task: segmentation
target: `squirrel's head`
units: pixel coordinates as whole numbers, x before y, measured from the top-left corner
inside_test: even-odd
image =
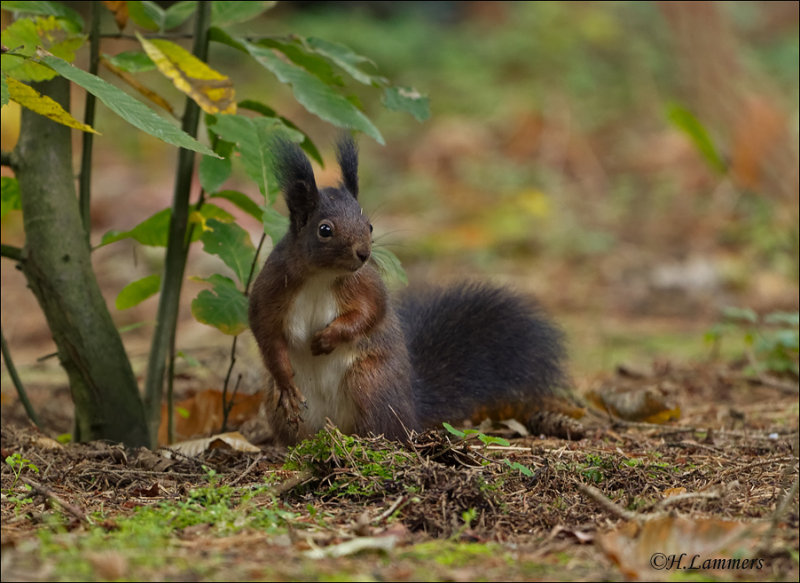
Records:
[[[303,256],[311,266],[318,269],[351,272],[356,271],[370,260],[372,226],[357,201],[358,189],[358,159],[356,145],[350,136],[344,136],[337,145],[337,158],[342,174],[342,180],[338,187],[329,187],[318,191],[310,162],[298,145],[285,140],[276,140],[273,147],[275,170],[290,212],[290,227],[287,236],[293,238],[293,244],[301,247]]]

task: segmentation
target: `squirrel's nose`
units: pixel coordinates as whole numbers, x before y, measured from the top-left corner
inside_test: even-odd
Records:
[[[361,262],[362,264],[367,262],[370,256],[370,250],[368,249],[356,249],[355,251],[356,255]]]

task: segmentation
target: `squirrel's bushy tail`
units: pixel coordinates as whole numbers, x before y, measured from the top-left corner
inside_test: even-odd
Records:
[[[465,419],[477,420],[482,417],[497,419],[517,418],[525,423],[528,416],[541,409],[544,402],[556,397],[566,380],[563,364],[566,355],[562,333],[544,315],[536,304],[505,289],[481,284],[466,284],[457,286],[410,291],[401,297],[398,308],[414,373],[414,396],[423,427],[433,427],[444,421],[459,423]]]

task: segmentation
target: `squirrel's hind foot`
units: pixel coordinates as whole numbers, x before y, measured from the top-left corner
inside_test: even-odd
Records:
[[[296,428],[302,420],[301,411],[301,406],[305,411],[308,407],[307,402],[297,387],[292,384],[287,387],[279,389],[280,393],[277,408],[282,408],[286,414],[288,423]]]

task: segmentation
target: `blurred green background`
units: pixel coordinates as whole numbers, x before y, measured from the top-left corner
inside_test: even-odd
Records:
[[[568,332],[574,371],[579,376],[609,369],[619,362],[705,358],[711,350],[702,337],[725,306],[747,306],[761,313],[798,310],[798,2],[280,2],[241,33],[314,36],[342,43],[374,61],[378,73],[430,96],[431,118],[423,123],[384,108],[366,87],[348,87],[386,138],[387,146],[360,138],[362,204],[374,219],[377,244],[388,246],[401,258],[412,282],[491,279],[537,295]],[[95,242],[110,228],[125,229],[168,204],[176,155],[170,148],[131,131],[101,107],[98,128],[105,136],[99,139]],[[293,99],[291,90],[226,48],[213,45],[211,65],[233,77],[239,96],[257,96],[307,131],[330,161],[337,130],[306,113]],[[122,244],[98,251],[96,258],[111,299],[132,277],[132,249]],[[122,323],[145,319],[155,303],[148,301],[141,310],[117,315]],[[3,240],[20,244],[13,215],[3,225]],[[324,185],[339,179],[330,162],[317,180]],[[238,188],[257,192],[240,174]],[[183,296],[187,306],[196,292],[189,286]],[[140,248],[137,259],[157,261]],[[4,296],[10,269],[3,263]],[[187,274],[203,272],[199,263],[188,267]],[[258,224],[246,224],[255,237]]]
[[[604,370],[622,360],[703,358],[708,352],[703,333],[725,305],[750,306],[758,311],[797,310],[798,250],[798,3],[769,2],[690,3],[654,2],[330,2],[281,5],[263,19],[268,30],[336,40],[373,59],[379,71],[399,84],[413,86],[430,97],[432,118],[421,124],[365,98],[363,104],[387,138],[386,147],[361,139],[364,206],[375,215],[379,242],[389,245],[402,259],[412,281],[488,277],[537,294],[568,328],[577,371]],[[255,72],[249,80],[295,109],[287,89]],[[681,122],[681,114],[692,115],[713,146],[713,155],[702,151],[692,127]],[[301,124],[324,144],[333,140],[333,133],[311,120]]]

